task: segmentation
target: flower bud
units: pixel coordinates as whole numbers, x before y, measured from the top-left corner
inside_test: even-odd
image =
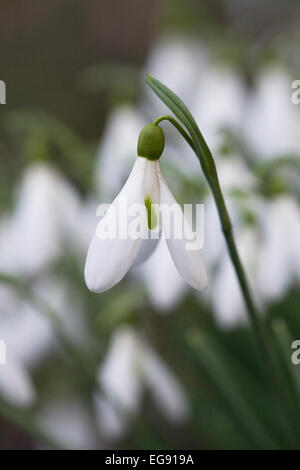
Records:
[[[150,160],[158,160],[160,157],[163,151],[165,143],[165,139],[163,131],[157,124],[149,123],[144,127],[140,133],[138,140],[137,148],[137,152],[138,156],[144,157]]]

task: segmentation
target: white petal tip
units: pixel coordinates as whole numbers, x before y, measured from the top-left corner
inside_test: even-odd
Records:
[[[208,286],[208,282],[206,274],[205,273],[205,277],[203,276],[199,282],[190,285],[196,290],[201,292],[206,290]]]
[[[95,269],[91,269],[91,266],[86,262],[84,273],[85,281],[87,287],[91,292],[96,293],[102,293],[109,289],[109,285],[108,287],[99,282],[99,278],[97,283],[97,277],[95,271]]]
[[[88,283],[86,279],[85,281],[86,285],[89,291],[93,293],[101,293],[105,292],[105,288],[104,290],[98,287]]]

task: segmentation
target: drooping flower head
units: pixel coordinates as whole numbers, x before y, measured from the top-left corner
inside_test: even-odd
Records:
[[[95,292],[103,292],[111,288],[123,278],[137,258],[145,258],[142,252],[146,251],[148,256],[156,245],[152,239],[158,239],[161,233],[165,237],[171,256],[178,271],[188,284],[199,290],[203,290],[206,286],[206,273],[199,247],[191,247],[191,228],[182,210],[169,189],[162,175],[159,160],[164,148],[165,140],[163,131],[159,125],[152,123],[145,126],[139,135],[137,150],[138,156],[131,172],[124,186],[99,222],[88,251],[85,268],[85,278],[88,288]]]

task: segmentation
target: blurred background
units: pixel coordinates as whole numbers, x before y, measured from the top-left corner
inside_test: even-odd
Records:
[[[292,82],[300,78],[299,38],[300,12],[298,0],[222,0],[101,1],[55,0],[49,2],[0,0],[1,79],[6,83],[6,105],[0,105],[0,339],[6,343],[6,365],[0,365],[0,449],[82,448],[87,449],[275,449],[300,448],[300,367],[291,363],[292,342],[300,337],[300,212],[299,207],[300,135],[300,105],[292,104]],[[145,85],[145,75],[149,72],[176,92],[191,110],[212,151],[233,222],[238,247],[274,353],[274,366],[278,379],[278,390],[267,389],[235,275],[227,254],[213,201],[196,159],[183,140],[165,122],[166,146],[161,162],[165,178],[179,201],[205,204],[205,240],[203,254],[209,276],[209,287],[204,294],[189,289],[177,273],[163,241],[144,264],[134,269],[111,291],[98,295],[89,292],[84,283],[83,268],[88,245],[97,223],[95,211],[99,202],[109,202],[118,194],[135,160],[137,136],[144,124],[165,113],[167,109]]]

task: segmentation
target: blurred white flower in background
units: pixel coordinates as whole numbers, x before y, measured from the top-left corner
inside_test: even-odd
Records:
[[[266,205],[264,211],[264,216],[262,222],[262,239],[258,258],[260,267],[258,287],[264,300],[268,300],[279,299],[293,283],[300,282],[300,252],[299,248],[300,232],[300,210],[296,201],[291,197],[287,195],[281,195],[269,201]]]
[[[43,164],[35,164],[27,168],[23,176],[18,192],[15,208],[10,220],[6,222],[6,238],[2,242],[6,246],[1,248],[1,256],[0,269],[7,273],[32,275],[46,267],[60,255],[64,246],[64,241],[70,239],[78,221],[79,199],[76,191],[57,171]]]
[[[244,118],[247,94],[245,85],[241,77],[231,68],[208,62],[205,68],[201,71],[191,108],[191,111],[194,116],[207,143],[214,157],[218,157],[222,134],[221,131],[225,126],[238,133]]]
[[[145,123],[143,116],[133,107],[129,105],[121,105],[112,111],[107,121],[98,152],[98,158],[96,159],[95,178],[96,191],[101,197],[106,198],[105,202],[109,202],[112,198],[116,196],[125,182],[136,158],[137,148],[137,138]]]
[[[23,300],[17,310],[1,314],[1,335],[5,341],[7,346],[8,355],[13,354],[23,366],[27,368],[35,366],[38,362],[43,360],[54,338],[51,327],[46,317],[33,306],[30,302]]]
[[[256,79],[254,88],[249,95],[247,107],[247,112],[243,121],[243,132],[251,148],[257,153],[257,157],[262,160],[293,155],[299,156],[300,150],[300,118],[299,109],[291,102],[291,87],[292,79],[286,70],[281,67],[268,67],[262,71]],[[288,193],[284,193],[262,201],[263,207],[260,216],[260,237],[258,258],[259,262],[257,290],[264,301],[278,300],[295,282],[299,282],[300,260],[300,254],[298,246],[300,219],[300,212],[298,203]]]
[[[80,265],[82,266],[85,260],[86,254],[90,241],[95,229],[96,218],[95,216],[99,203],[95,198],[89,197],[82,202],[79,213],[78,218],[76,230],[73,234],[73,238],[69,242],[74,246],[74,250],[78,256],[80,260]]]
[[[291,100],[291,85],[293,80],[285,69],[270,67],[261,72],[256,79],[255,87],[249,95],[247,106],[247,111],[244,115],[243,124],[244,133],[250,145],[256,152],[260,158],[271,158],[280,155],[282,156],[295,153],[299,155],[300,149],[300,135],[299,131],[300,121],[300,115],[298,107],[293,104]]]
[[[14,357],[13,353],[9,352],[7,354],[6,364],[0,366],[0,396],[4,397],[6,401],[12,403],[17,406],[24,407],[32,405],[36,397],[36,392],[29,373],[20,361]],[[1,329],[1,337],[3,334]]]
[[[160,38],[153,47],[150,53],[141,76],[142,83],[144,83],[146,73],[150,73],[177,93],[188,106],[192,105],[195,98],[195,92],[201,76],[206,66],[206,51],[198,41],[182,36],[173,35]],[[144,92],[141,98],[141,105],[147,115],[150,119],[164,113],[164,107],[158,98],[144,85]]]
[[[212,282],[211,291],[211,298],[213,309],[218,324],[223,327],[230,328],[248,321],[246,309],[235,272],[231,261],[227,252],[220,257],[220,264]],[[235,231],[235,238],[238,250],[250,284],[251,291],[255,294],[257,284],[258,238],[256,230],[251,227],[242,227]]]
[[[38,423],[51,435],[55,436],[55,439],[62,443],[69,449],[80,449],[85,450],[99,448],[99,444],[93,424],[92,416],[86,404],[79,398],[73,396],[54,397],[49,400],[38,409],[37,414]]]
[[[3,303],[0,309],[0,337],[6,343],[8,363],[0,368],[0,389],[7,400],[15,404],[24,405],[31,405],[35,398],[34,390],[30,377],[31,372],[57,347],[57,333],[61,334],[70,342],[74,343],[83,350],[87,348],[88,333],[84,315],[77,297],[63,289],[60,280],[56,278],[46,277],[38,280],[33,286],[33,295],[37,297],[39,303],[37,305],[28,300],[19,299],[19,304],[17,310],[3,310]],[[14,385],[18,379],[18,388]],[[13,294],[17,301],[17,294]]]
[[[103,439],[105,441],[117,440],[121,438],[125,435],[128,428],[128,425],[126,417],[124,419],[124,412],[122,412],[116,407],[114,407],[110,400],[102,395],[98,392],[95,392],[93,398],[93,403],[95,415],[98,431],[100,435]]]
[[[56,340],[52,325],[52,321],[45,309],[50,308],[59,313],[61,327],[70,340],[84,343],[86,331],[79,302],[63,288],[60,280],[49,275],[43,275],[63,251],[65,242],[70,239],[78,224],[79,200],[77,193],[71,186],[58,172],[43,164],[36,164],[27,168],[19,187],[14,213],[3,217],[0,226],[0,272],[8,275],[30,279],[33,296],[45,303],[45,307],[32,303],[31,299],[23,299],[13,287],[2,284],[0,288],[1,301],[0,306],[0,335],[7,345],[7,364],[0,369],[0,389],[7,400],[15,404],[26,406],[31,405],[35,399],[35,392],[30,376],[31,370],[52,350]]]
[[[254,179],[249,171],[240,162],[229,159],[224,159],[218,169],[221,183],[231,218],[233,222],[233,230],[237,245],[250,285],[252,292],[256,298],[256,302],[260,307],[265,303],[275,301],[282,297],[293,284],[300,281],[300,253],[298,245],[300,234],[300,210],[297,202],[290,196],[284,193],[270,199],[255,196]],[[205,241],[204,250],[208,264],[214,273],[207,293],[211,300],[218,324],[231,328],[247,318],[245,306],[233,267],[224,243],[216,210],[212,201],[210,210],[206,211],[205,226]],[[244,192],[244,196],[234,197],[230,195],[231,190]],[[246,221],[248,215],[256,220]],[[228,172],[231,165],[233,170]]]
[[[143,389],[148,389],[155,404],[165,418],[175,422],[185,421],[189,415],[189,407],[187,399],[182,387],[178,380],[146,341],[133,327],[118,327],[111,339],[108,351],[99,369],[98,379],[100,387],[105,396],[109,398],[111,406],[117,411],[120,423],[116,424],[115,415],[103,402],[98,403],[98,416],[100,429],[103,416],[109,412],[112,418],[113,416],[111,434],[117,432],[121,433],[125,429],[127,420],[138,413],[142,404]]]

